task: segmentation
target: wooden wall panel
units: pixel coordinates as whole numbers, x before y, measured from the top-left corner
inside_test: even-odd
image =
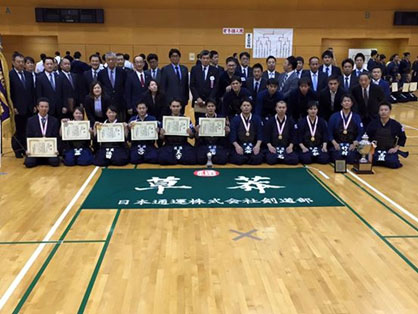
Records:
[[[141,53],[156,52],[160,57],[160,65],[168,64],[168,52],[171,47],[184,47],[182,62],[190,67],[195,63],[188,60],[188,52],[198,53],[201,49],[215,49],[219,51],[221,64],[234,52],[244,51],[244,35],[222,35],[222,27],[243,27],[246,33],[257,27],[294,28],[294,54],[303,56],[306,60],[311,56],[320,54],[326,39],[337,40],[345,40],[342,46],[336,45],[337,60],[342,60],[347,54],[346,49],[352,44],[346,40],[355,39],[359,41],[369,39],[382,40],[387,39],[392,41],[389,47],[381,44],[382,52],[389,56],[394,51],[401,52],[408,49],[414,56],[418,54],[418,27],[393,27],[393,10],[370,10],[370,18],[365,18],[365,11],[352,8],[348,10],[309,10],[309,6],[300,10],[301,1],[285,7],[288,9],[278,9],[279,4],[274,8],[273,2],[269,3],[273,9],[268,10],[269,6],[258,5],[253,4],[253,10],[244,10],[246,3],[234,10],[227,7],[220,9],[221,4],[215,1],[216,7],[212,10],[204,10],[190,9],[186,10],[172,9],[139,9],[137,5],[130,9],[122,7],[128,2],[124,1],[118,8],[105,8],[105,24],[62,24],[34,23],[34,7],[10,6],[12,14],[0,16],[0,35],[56,36],[61,51],[67,48],[73,51],[80,50],[86,60],[92,52],[106,53],[109,49],[128,53],[132,56]],[[26,50],[27,44],[22,43],[21,47],[4,45],[5,51],[10,54],[10,50],[16,48],[26,54],[34,54],[33,50]],[[260,62],[265,66],[265,59],[254,60],[250,63]],[[331,3],[327,8],[334,8]],[[371,42],[364,42],[366,47]],[[311,0],[310,5],[316,7]],[[205,1],[204,7],[208,5]]]

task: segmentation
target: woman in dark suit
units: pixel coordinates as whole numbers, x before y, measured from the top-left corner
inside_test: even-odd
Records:
[[[89,93],[86,97],[84,103],[85,108],[87,116],[92,128],[96,121],[99,122],[104,122],[106,118],[106,112],[107,108],[111,105],[111,98],[104,94],[104,92],[101,83],[97,81],[93,81],[90,86]]]
[[[149,82],[148,90],[144,93],[142,97],[142,101],[147,105],[148,109],[148,114],[154,116],[158,121],[162,121],[162,115],[171,115],[170,109],[165,96],[160,90],[159,84],[154,79]]]

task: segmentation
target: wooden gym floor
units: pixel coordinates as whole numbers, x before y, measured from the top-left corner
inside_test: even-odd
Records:
[[[408,137],[407,146],[411,156],[402,160],[404,167],[398,170],[375,168],[375,175],[334,174],[331,165],[313,165],[310,171],[324,186],[344,202],[344,207],[265,208],[259,209],[219,209],[80,210],[80,206],[99,176],[101,169],[95,167],[53,168],[45,166],[27,170],[11,153],[8,138],[0,172],[0,313],[164,313],[267,313],[362,313],[390,313],[397,314],[418,313],[418,123],[418,103],[394,105],[393,116],[405,125]],[[246,232],[257,228],[253,235],[263,240],[257,241],[248,237],[235,241],[230,229]],[[142,164],[139,168],[153,167]]]

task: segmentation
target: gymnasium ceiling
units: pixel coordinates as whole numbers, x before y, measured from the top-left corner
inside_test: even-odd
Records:
[[[121,8],[166,9],[233,9],[264,10],[262,9],[291,10],[350,10],[361,11],[384,10],[418,10],[418,0],[412,0],[333,0],[242,0],[150,0],[146,1],[142,0],[73,0],[69,2],[65,1],[49,0],[1,0],[1,7],[14,7],[18,6],[33,7],[62,7],[85,8]]]

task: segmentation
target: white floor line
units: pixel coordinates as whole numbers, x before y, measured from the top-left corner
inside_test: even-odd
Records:
[[[41,243],[26,263],[14,280],[10,285],[0,300],[0,312],[8,300],[20,283],[30,268],[36,260],[44,248],[48,244],[44,243]],[[99,169],[100,168],[96,166],[92,171],[89,176],[70,202],[42,241],[49,241],[69,212],[75,203],[83,192],[87,186]]]
[[[313,169],[319,172],[324,178],[328,180],[329,178],[329,176],[328,176],[322,171],[316,168],[309,166],[305,166],[306,168]]]
[[[403,207],[391,199],[375,188],[368,183],[350,170],[347,172],[351,175],[357,180],[366,186],[371,190],[390,203],[403,213],[412,219],[416,222],[418,222],[418,218],[411,213]]]
[[[402,124],[403,126],[410,129],[417,130],[418,132],[418,128],[413,127],[408,125]]]

